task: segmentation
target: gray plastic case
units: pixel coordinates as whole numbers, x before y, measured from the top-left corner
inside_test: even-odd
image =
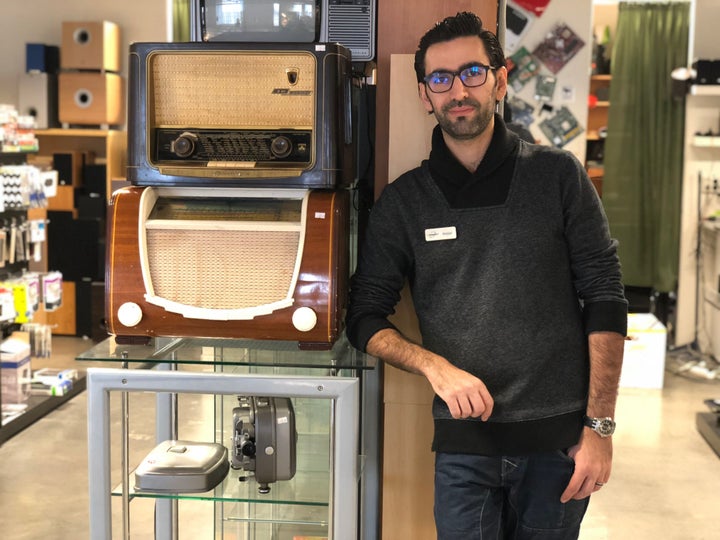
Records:
[[[224,479],[229,469],[229,462],[226,448],[220,444],[177,440],[168,440],[161,443],[147,455],[135,471],[135,490],[146,492],[172,493],[203,492],[212,489]]]

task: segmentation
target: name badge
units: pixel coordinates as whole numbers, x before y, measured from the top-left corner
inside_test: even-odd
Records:
[[[448,240],[452,240],[457,238],[457,234],[456,227],[452,226],[448,227],[429,229],[425,229],[425,240],[428,242]]]

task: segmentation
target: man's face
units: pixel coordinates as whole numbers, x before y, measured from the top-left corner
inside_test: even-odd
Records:
[[[483,133],[490,124],[493,117],[496,102],[504,97],[507,87],[507,72],[505,67],[488,71],[486,82],[481,87],[466,87],[456,75],[449,91],[441,93],[433,93],[424,82],[419,84],[420,97],[427,111],[433,112],[443,131],[453,138],[461,140],[473,139]],[[427,49],[425,60],[425,75],[440,71],[456,72],[472,64],[491,64],[480,37],[471,36],[457,38],[451,41],[434,44]]]

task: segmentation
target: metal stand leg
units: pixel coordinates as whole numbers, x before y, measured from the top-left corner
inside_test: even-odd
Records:
[[[121,462],[122,484],[122,513],[123,517],[122,532],[124,540],[129,540],[130,536],[129,479],[129,411],[129,396],[127,392],[121,392]],[[127,352],[122,353],[123,360],[122,365],[122,369],[128,369]]]
[[[111,468],[110,447],[110,401],[109,392],[101,385],[93,385],[93,373],[88,369],[87,380],[88,418],[88,443],[89,513],[90,537],[94,540],[110,540],[112,535],[111,528],[111,483],[110,472]]]
[[[166,440],[178,440],[178,393],[157,393],[156,398],[156,443],[158,444]],[[155,503],[155,540],[178,540],[178,501],[174,499],[158,499]],[[171,363],[163,363],[156,367],[156,371],[177,371],[177,364]],[[171,356],[172,361],[177,357],[174,351]]]

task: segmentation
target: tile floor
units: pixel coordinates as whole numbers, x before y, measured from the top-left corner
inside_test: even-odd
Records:
[[[720,460],[695,429],[695,413],[705,410],[703,399],[720,397],[720,384],[700,381],[666,373],[664,390],[621,389],[617,414],[619,426],[615,436],[615,457],[613,474],[609,485],[593,497],[581,534],[581,540],[720,540]],[[76,540],[88,538],[88,516],[86,434],[86,399],[83,393],[0,446],[0,540]],[[213,518],[206,505],[189,506],[190,526],[181,529],[180,539],[202,540],[212,537],[201,524],[211,523]],[[53,356],[61,363],[71,362],[74,354],[87,349],[93,343],[73,338],[56,338],[53,342]],[[133,507],[133,539],[152,538],[152,508]],[[145,420],[131,426],[132,441],[151,441],[154,424]],[[114,521],[114,537],[120,537],[118,516]],[[135,410],[142,410],[142,398],[131,405]],[[120,508],[114,502],[113,511],[119,516]]]

